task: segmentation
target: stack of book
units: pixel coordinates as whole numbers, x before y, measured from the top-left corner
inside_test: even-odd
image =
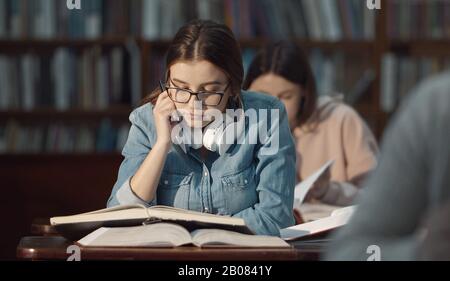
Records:
[[[317,237],[321,237],[345,225],[355,210],[353,206],[335,210],[331,215],[324,218],[280,230],[281,237],[262,235],[255,235],[248,227],[242,218],[210,214],[164,206],[158,206],[146,207],[142,205],[121,205],[114,207],[76,215],[50,218],[51,223],[58,233],[84,247],[176,247],[190,245],[201,247],[276,248],[292,247],[285,241],[304,241],[310,239],[317,241]]]
[[[188,245],[194,245],[200,247],[262,247],[277,248],[290,247],[287,243],[278,237],[264,236],[255,236],[245,223],[243,219],[197,212],[164,206],[155,206],[147,208],[141,205],[123,205],[115,207],[77,215],[51,218],[51,223],[59,233],[71,240],[76,240],[82,246],[91,247],[174,247]]]

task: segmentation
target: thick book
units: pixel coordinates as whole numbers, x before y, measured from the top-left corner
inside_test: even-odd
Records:
[[[189,231],[206,228],[214,228],[233,231],[245,234],[254,234],[247,226],[242,218],[210,214],[176,208],[165,206],[157,206],[147,207],[137,204],[135,205],[122,205],[86,213],[68,216],[52,217],[50,220],[51,224],[60,234],[69,239],[76,240],[101,227],[117,227],[138,226],[144,224],[159,222],[171,222],[182,226]]]
[[[314,239],[328,235],[332,231],[336,229],[344,226],[348,221],[355,210],[356,206],[351,206],[342,208],[333,211],[330,216],[309,222],[293,226],[287,228],[281,229],[280,233],[282,238],[287,241],[298,240]]]
[[[102,227],[94,231],[76,242],[83,247],[176,247],[188,245],[192,245],[204,248],[207,247],[222,247],[251,248],[255,247],[262,248],[279,248],[290,247],[290,245],[280,238],[274,236],[252,235],[221,229],[198,229],[193,231],[189,231],[184,227],[180,225],[171,223],[156,223],[152,224],[130,227]]]

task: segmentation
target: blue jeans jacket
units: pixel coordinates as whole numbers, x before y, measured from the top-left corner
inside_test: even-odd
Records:
[[[129,182],[156,142],[156,130],[152,113],[152,105],[148,103],[134,110],[130,115],[131,126],[128,138],[122,152],[124,159],[120,166],[117,179],[107,204],[110,207],[121,204],[167,205],[197,211],[243,218],[250,229],[259,234],[279,236],[279,230],[294,224],[293,211],[293,198],[295,182],[295,147],[288,123],[284,105],[276,98],[262,94],[242,91],[243,109],[255,109],[258,115],[258,122],[266,122],[267,128],[265,141],[250,142],[232,145],[224,155],[210,151],[207,158],[202,161],[198,150],[190,148],[186,154],[178,145],[173,145],[167,156],[155,197],[151,202],[142,201],[131,189]],[[278,109],[279,117],[277,121],[271,122],[271,113],[262,119],[259,109]],[[278,147],[275,153],[267,153],[267,149],[275,137],[274,131],[278,131]],[[247,134],[251,124],[249,120],[245,126]]]

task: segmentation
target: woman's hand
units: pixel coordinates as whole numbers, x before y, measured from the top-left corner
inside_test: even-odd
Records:
[[[173,102],[169,97],[166,90],[159,95],[153,110],[154,117],[157,134],[157,143],[164,145],[166,147],[170,147],[171,143],[171,133],[173,126],[170,120],[170,116],[175,112],[176,108]]]
[[[296,225],[301,224],[305,222],[299,210],[294,208],[293,210],[293,214],[295,221],[295,223]]]
[[[308,192],[306,196],[305,201],[312,201],[310,200],[315,199],[319,200],[324,196],[328,189],[330,184],[331,178],[331,174],[330,169],[327,169],[316,181]]]

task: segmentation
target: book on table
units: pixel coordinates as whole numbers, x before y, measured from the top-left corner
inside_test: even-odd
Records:
[[[331,232],[341,227],[345,226],[352,215],[356,211],[356,206],[349,206],[333,210],[330,216],[329,216],[308,222],[285,228],[280,230],[281,238],[286,241],[301,240],[321,239],[326,236]]]
[[[345,207],[326,204],[317,201],[305,202],[306,196],[313,186],[316,181],[330,169],[334,163],[334,160],[330,160],[325,163],[316,171],[304,180],[295,186],[294,195],[294,201],[293,208],[299,211],[302,217],[305,222],[300,224],[285,228],[280,230],[281,238],[287,241],[325,241],[332,231],[345,225],[355,210],[356,206],[351,206]]]
[[[283,248],[291,246],[279,237],[271,236],[243,234],[238,232],[221,229],[211,229],[207,228],[199,229],[190,232],[181,225],[170,223],[154,223],[152,224],[129,227],[101,227],[76,242],[82,246],[90,247],[176,247],[188,245],[192,245],[204,248],[209,247],[224,247],[251,248],[255,247],[260,248]]]
[[[209,246],[260,247],[290,247],[281,238],[273,236],[254,235],[242,218],[204,213],[165,206],[157,206],[147,207],[140,205],[122,205],[91,212],[68,216],[52,217],[50,222],[60,234],[67,238],[75,241],[84,246],[142,246],[155,247],[180,246],[189,244],[204,247]]]

